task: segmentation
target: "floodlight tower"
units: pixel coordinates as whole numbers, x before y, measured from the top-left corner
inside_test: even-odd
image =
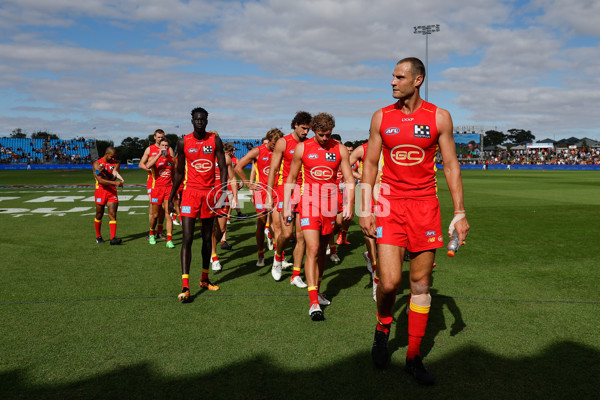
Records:
[[[440,24],[433,24],[435,25],[414,26],[414,34],[421,34],[426,36],[426,61],[425,66],[426,66],[425,89],[425,100],[428,101],[428,85],[429,77],[428,79],[429,74],[428,63],[428,36],[432,33],[440,31]]]

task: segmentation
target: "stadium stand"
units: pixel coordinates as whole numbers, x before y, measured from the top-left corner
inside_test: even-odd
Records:
[[[230,143],[236,148],[235,155],[236,158],[240,159],[246,154],[253,148],[258,146],[262,143],[260,139],[230,139],[223,137],[222,139],[224,143]]]
[[[86,140],[82,138],[69,140],[53,139],[10,138],[0,138],[0,163],[8,164],[11,163],[23,163],[40,164],[46,163],[63,164],[78,164],[91,163],[90,148],[95,146],[95,140]]]

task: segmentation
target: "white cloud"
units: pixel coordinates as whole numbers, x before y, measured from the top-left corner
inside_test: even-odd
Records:
[[[446,39],[449,32],[466,23],[483,25],[496,12],[502,20],[506,14],[505,7],[492,1],[465,1],[458,10],[450,2],[438,1],[404,3],[393,0],[354,0],[348,1],[340,0],[291,2],[279,0],[268,0],[263,2],[249,3],[225,16],[218,32],[219,42],[223,49],[235,54],[247,62],[256,63],[266,70],[281,74],[309,74],[341,79],[354,79],[377,76],[381,68],[373,68],[372,63],[381,61],[390,62],[408,55],[422,54],[424,45],[422,36],[413,35],[413,26],[427,24],[442,23],[442,32],[435,37],[435,48],[444,53],[435,57],[443,58],[455,51],[463,51],[465,44]]]
[[[600,2],[593,0],[534,0],[532,5],[537,7],[542,11],[542,15],[537,19],[540,23],[548,25],[552,27],[564,30],[576,35],[587,36],[600,37],[600,25],[598,22],[600,19]]]

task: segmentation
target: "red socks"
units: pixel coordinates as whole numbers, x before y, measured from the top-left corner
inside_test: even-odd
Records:
[[[109,221],[109,226],[110,230],[111,240],[115,238],[116,234],[117,225],[117,221],[116,220],[114,221]]]
[[[313,304],[318,304],[318,287],[312,286],[308,288],[309,297],[310,301],[312,307]]]
[[[97,219],[95,219],[94,222],[96,233],[96,237],[100,237],[101,235],[101,229],[102,221]]]
[[[418,306],[411,301],[408,316],[408,342],[407,359],[413,359],[416,355],[420,355],[420,347],[422,339],[425,334],[428,318],[430,306]]]

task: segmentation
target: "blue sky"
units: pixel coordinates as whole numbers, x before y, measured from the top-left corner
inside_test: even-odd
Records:
[[[425,36],[412,34],[414,25],[440,24],[441,30],[429,36],[429,100],[451,112],[456,129],[528,129],[539,139],[559,139],[573,136],[600,139],[597,111],[600,105],[600,3],[592,0],[543,0],[523,1],[467,0],[460,2],[433,0],[408,3],[396,0],[262,0],[258,1],[162,0],[4,0],[0,5],[0,135],[7,135],[17,127],[29,132],[46,129],[66,139],[81,136],[120,141],[127,136],[145,137],[157,128],[180,135],[191,131],[189,110],[199,105],[209,110],[209,127],[228,137],[260,138],[273,126],[287,131],[295,111],[328,112],[336,116],[336,131],[346,141],[366,138],[373,111],[393,102],[389,83],[396,60],[410,55],[425,59]]]

